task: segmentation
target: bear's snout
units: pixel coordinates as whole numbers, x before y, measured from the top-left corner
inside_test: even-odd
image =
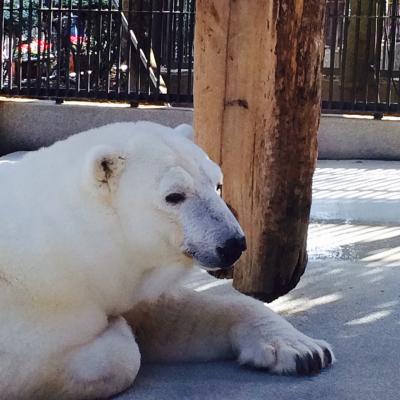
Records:
[[[245,236],[240,236],[238,237],[234,237],[229,239],[224,243],[222,247],[217,247],[216,251],[221,261],[219,268],[226,268],[230,267],[239,259],[243,252],[247,249],[246,240]]]

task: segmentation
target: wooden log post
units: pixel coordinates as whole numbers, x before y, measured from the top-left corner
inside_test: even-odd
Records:
[[[266,301],[271,301],[295,287],[304,271],[307,263],[306,241],[311,201],[311,184],[317,156],[317,135],[320,113],[320,77],[323,52],[323,28],[325,0],[196,0],[194,120],[197,143],[207,151],[211,158],[222,166],[224,174],[223,198],[236,211],[247,236],[248,250],[234,268],[234,286],[242,292]]]

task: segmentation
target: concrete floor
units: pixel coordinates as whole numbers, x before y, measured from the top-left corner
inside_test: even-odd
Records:
[[[309,235],[310,263],[304,276],[296,289],[271,304],[272,308],[284,315],[298,328],[311,336],[325,339],[333,345],[338,362],[333,367],[316,377],[306,378],[274,376],[261,372],[243,368],[232,362],[179,364],[151,364],[143,366],[134,386],[115,400],[212,399],[246,400],[251,399],[292,400],[398,400],[400,396],[400,163],[390,162],[324,161],[319,163],[314,182],[314,199]],[[215,281],[204,272],[199,272],[187,283],[196,289],[223,294],[225,290],[230,290],[228,281]]]

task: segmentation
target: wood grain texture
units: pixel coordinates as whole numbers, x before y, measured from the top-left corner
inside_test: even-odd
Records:
[[[195,59],[194,86],[194,108],[199,111],[194,113],[194,129],[198,133],[196,139],[198,144],[207,151],[211,159],[218,163],[221,163],[221,147],[226,81],[226,68],[227,46],[230,16],[230,0],[196,0],[196,7],[195,44],[194,55]]]
[[[230,15],[226,33],[226,57],[218,57],[215,49],[223,46],[221,33],[214,39],[218,42],[203,40],[204,51],[196,53],[196,63],[203,67],[196,69],[196,81],[205,87],[216,64],[221,77],[225,74],[225,88],[210,94],[206,91],[195,91],[195,126],[198,143],[221,165],[224,173],[223,197],[236,210],[248,240],[248,250],[234,268],[234,286],[244,293],[269,301],[287,292],[297,284],[307,265],[306,241],[311,201],[311,183],[317,155],[317,134],[320,110],[320,74],[323,46],[322,33],[325,5],[324,0],[246,0],[225,1],[224,15]],[[212,21],[207,18],[196,21],[196,46],[200,35]],[[218,0],[197,2],[197,13],[207,3],[209,11],[212,3],[222,5]],[[197,59],[213,54],[212,62]],[[216,104],[220,110],[223,102],[222,112],[209,109]]]

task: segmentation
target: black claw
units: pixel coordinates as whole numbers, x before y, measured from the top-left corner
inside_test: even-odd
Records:
[[[318,352],[314,352],[313,355],[314,367],[314,371],[313,369],[314,374],[318,374],[321,372],[322,366],[322,361],[320,356]]]
[[[329,349],[325,348],[324,351],[324,360],[325,366],[327,366],[331,364],[332,362],[332,355]]]
[[[322,361],[320,355],[316,352],[312,354],[314,355],[308,354],[303,357],[296,355],[296,370],[299,375],[315,375],[320,373],[322,368]]]
[[[307,370],[307,375],[311,375],[310,374],[313,368],[313,359],[311,355],[312,354],[307,353],[305,360],[306,360]]]
[[[303,358],[298,355],[297,354],[295,359],[296,361],[296,370],[299,375],[307,375],[308,373],[308,369],[307,360]]]
[[[319,373],[318,365],[316,361],[313,356],[314,355],[308,354],[307,353],[308,369],[308,375],[314,375]]]

